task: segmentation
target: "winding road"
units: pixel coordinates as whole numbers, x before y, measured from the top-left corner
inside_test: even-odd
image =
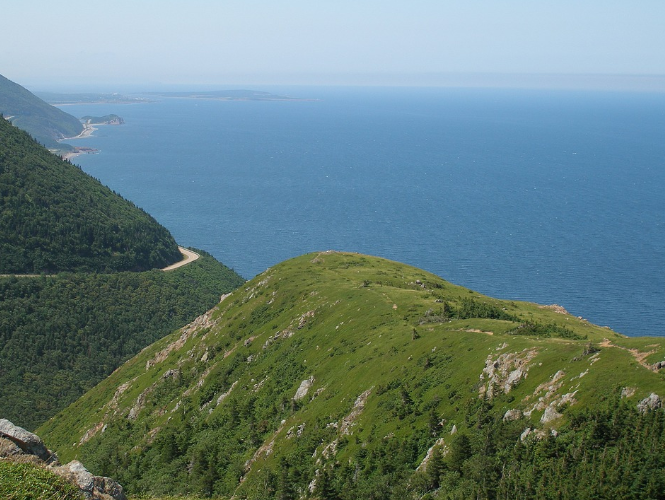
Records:
[[[195,252],[179,246],[178,248],[183,256],[182,260],[174,264],[168,266],[160,270],[163,271],[170,271],[181,267],[197,260],[201,256]],[[0,278],[9,278],[13,277],[22,278],[36,278],[44,276],[47,277],[54,277],[55,275],[24,274],[23,274],[0,274]]]
[[[166,267],[161,270],[163,271],[170,271],[178,268],[193,262],[198,259],[200,255],[194,252],[183,247],[178,246],[179,250],[183,256],[183,260],[171,265]]]

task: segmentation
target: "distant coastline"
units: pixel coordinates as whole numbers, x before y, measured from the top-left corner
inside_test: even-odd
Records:
[[[200,92],[155,92],[145,93],[151,97],[168,98],[193,99],[223,101],[285,101],[290,102],[317,101],[319,99],[291,97],[262,91],[246,90],[237,90],[208,91]]]
[[[101,117],[96,117],[86,116],[81,119],[83,126],[82,132],[78,136],[61,139],[63,140],[82,139],[91,137],[96,130],[98,126],[107,125],[113,125],[115,126],[124,124],[124,120],[117,115],[112,114]],[[82,147],[74,146],[74,151],[67,152],[62,157],[67,160],[85,154],[95,154],[99,152],[97,149],[88,147]]]

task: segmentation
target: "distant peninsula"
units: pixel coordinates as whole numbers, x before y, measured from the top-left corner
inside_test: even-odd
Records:
[[[269,93],[264,91],[246,90],[221,90],[219,91],[189,92],[153,92],[145,94],[152,97],[167,98],[182,98],[212,100],[233,101],[312,101],[317,99],[298,98]]]
[[[79,119],[85,126],[98,125],[119,125],[124,124],[124,120],[119,116],[115,114],[111,114],[99,117],[89,116],[84,116]]]
[[[151,102],[148,99],[136,96],[129,96],[118,93],[66,93],[44,92],[38,92],[37,95],[42,99],[52,105],[56,106],[60,106],[76,104],[134,104]]]

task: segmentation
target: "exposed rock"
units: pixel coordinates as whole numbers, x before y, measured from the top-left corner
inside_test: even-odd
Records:
[[[532,429],[530,428],[526,428],[520,436],[520,441],[524,441],[532,432]]]
[[[642,413],[645,413],[650,410],[654,410],[662,407],[662,402],[660,397],[656,393],[651,393],[648,397],[640,401],[637,406],[638,410]]]
[[[216,402],[216,407],[220,404],[227,398],[238,383],[238,381],[235,381],[226,392],[219,396]]]
[[[87,500],[126,500],[122,486],[111,478],[94,476],[79,461],[72,461],[66,465],[52,468],[53,472],[63,477],[76,484],[82,492]]]
[[[540,440],[546,437],[546,432],[544,430],[540,429],[534,429],[528,428],[523,431],[523,432],[520,437],[521,442],[522,441],[526,440],[530,435],[532,439]]]
[[[621,393],[621,398],[628,398],[633,396],[636,392],[636,388],[634,387],[623,387]]]
[[[103,422],[100,422],[94,426],[86,431],[86,432],[82,437],[79,442],[79,445],[81,445],[88,441],[93,437],[101,430],[105,427]]]
[[[20,427],[16,426],[11,422],[5,419],[0,419],[0,436],[11,441],[19,447],[25,453],[36,456],[45,462],[50,463],[58,460],[56,455],[49,451],[38,436]]]
[[[4,438],[0,438],[0,458],[6,458],[16,456],[22,454],[23,452],[13,441]]]
[[[293,400],[298,401],[304,399],[314,382],[314,378],[315,377],[311,376],[307,379],[302,381],[298,389],[293,397]]]
[[[498,390],[507,393],[524,378],[528,375],[528,363],[536,356],[537,351],[534,347],[520,352],[510,353],[503,353],[493,360],[492,355],[488,355],[484,369],[480,376],[481,383],[487,378],[487,383],[482,385],[479,390],[480,395],[492,399]]]
[[[429,462],[434,454],[434,452],[437,447],[441,449],[443,456],[447,455],[448,449],[443,438],[439,438],[432,447],[429,448],[426,455],[422,461],[415,470],[419,472],[421,471],[425,471]]]
[[[331,457],[336,455],[339,442],[339,441],[340,440],[336,439],[330,443],[323,449],[321,454],[324,458],[328,459]]]
[[[345,417],[342,421],[340,428],[340,435],[347,435],[351,434],[351,428],[355,423],[355,421],[360,415],[364,409],[366,403],[368,398],[372,391],[373,387],[363,392],[361,395],[360,394],[354,403],[354,406],[350,414]]]
[[[565,374],[566,373],[560,370],[555,373],[549,381],[541,384],[535,390],[532,396],[526,396],[525,401],[544,392],[544,395],[540,396],[535,404],[529,409],[524,411],[524,415],[528,417],[535,411],[549,410],[546,415],[542,416],[546,419],[550,418],[552,419],[559,418],[554,414],[558,414],[557,408],[567,404],[571,405],[577,402],[574,397],[577,391],[560,396],[557,395],[557,391],[562,387]],[[541,420],[542,423],[550,420]]]
[[[306,424],[302,423],[296,429],[293,425],[287,432],[286,438],[291,439],[295,437],[300,437],[304,431]]]
[[[141,393],[137,398],[134,404],[130,410],[127,417],[130,420],[135,420],[140,412],[143,408],[145,404],[146,398],[147,392],[148,394],[150,387]]]
[[[300,329],[304,328],[304,327],[307,323],[309,319],[313,318],[316,312],[312,310],[305,313],[300,317],[298,327],[296,328]]]
[[[175,341],[157,353],[156,353],[154,357],[146,362],[146,370],[149,370],[153,366],[164,361],[172,351],[175,351],[181,349],[191,337],[195,336],[200,331],[211,327],[215,324],[212,320],[212,314],[213,310],[211,310],[198,317],[191,323],[181,329],[181,336]]]
[[[562,414],[556,411],[554,407],[550,405],[545,410],[541,418],[541,423],[547,423],[559,418],[562,417]]]
[[[565,308],[561,306],[556,304],[540,306],[538,306],[542,309],[548,309],[560,314],[570,315],[569,314],[569,313]]]
[[[270,440],[265,442],[261,445],[250,459],[245,462],[245,472],[248,473],[252,465],[252,464],[262,456],[267,457],[272,454],[273,449],[275,441],[277,437],[282,431],[286,423],[286,420],[282,420],[279,427],[275,432]],[[246,475],[241,478],[240,483],[244,482]]]
[[[517,409],[511,409],[507,411],[506,412],[503,417],[503,421],[509,422],[512,421],[516,420],[522,417],[523,415],[521,410]]]
[[[162,376],[163,379],[173,378],[175,379],[179,377],[180,377],[181,373],[179,369],[168,369]],[[207,350],[206,353],[207,355]]]
[[[456,434],[458,429],[457,428],[455,424],[454,423],[450,433],[452,435]]]

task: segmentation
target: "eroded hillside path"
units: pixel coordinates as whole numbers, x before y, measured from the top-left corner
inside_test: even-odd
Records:
[[[197,260],[200,256],[199,254],[183,247],[179,246],[178,248],[184,258],[180,261],[176,263],[166,267],[161,270],[163,271],[170,271],[181,267]]]
[[[642,366],[653,372],[658,373],[660,367],[655,364],[651,364],[646,361],[647,357],[658,352],[658,344],[652,344],[645,347],[653,347],[657,348],[646,352],[639,351],[638,349],[625,347],[614,344],[609,339],[605,338],[599,345],[601,347],[612,347],[620,349],[629,352],[638,363]]]

